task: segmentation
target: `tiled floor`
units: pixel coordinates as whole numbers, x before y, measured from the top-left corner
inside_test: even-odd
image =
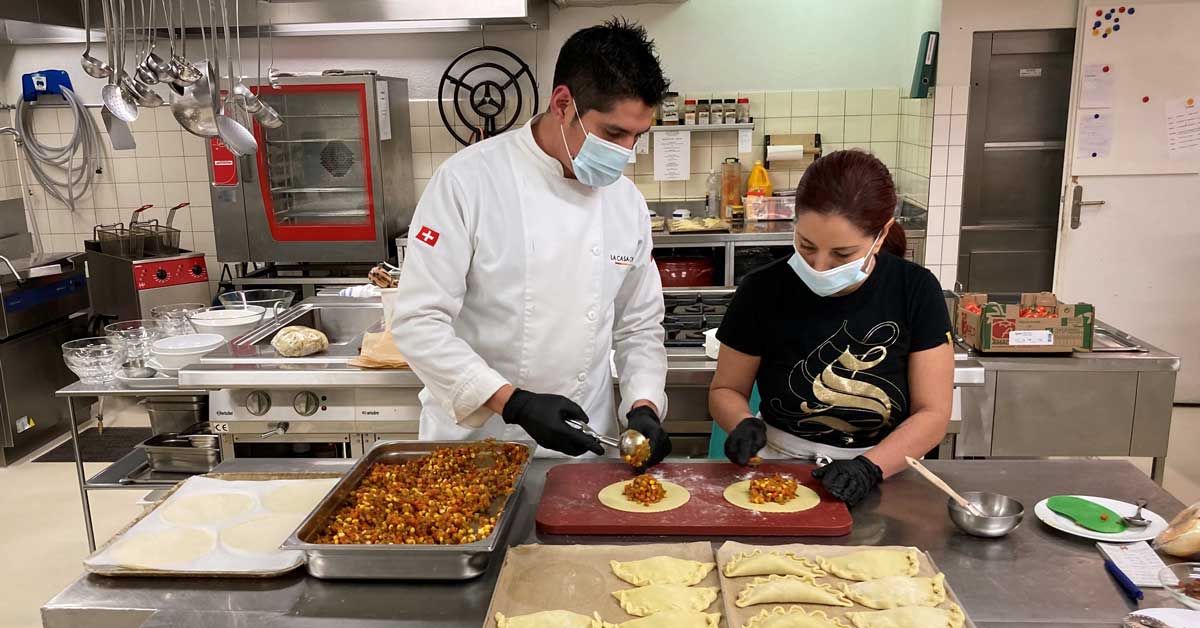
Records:
[[[24,461],[0,470],[0,501],[4,514],[0,518],[0,554],[5,564],[0,573],[0,628],[31,628],[40,625],[39,607],[81,574],[80,561],[87,553],[82,521],[81,507],[73,463],[33,463]],[[1200,438],[1200,408],[1178,407],[1175,412],[1165,487],[1185,504],[1200,500],[1200,459],[1188,455]],[[102,543],[140,512],[139,500],[144,492],[120,490],[90,493],[98,544]],[[135,425],[140,420],[134,415],[120,415],[114,419],[109,409],[109,425]],[[104,464],[87,465],[89,473],[96,473]],[[1149,460],[1134,460],[1147,473]]]

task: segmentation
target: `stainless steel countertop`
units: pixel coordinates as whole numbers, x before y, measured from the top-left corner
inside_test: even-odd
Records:
[[[967,536],[955,530],[946,515],[946,497],[910,471],[892,479],[854,510],[854,531],[848,537],[810,541],[843,545],[911,545],[929,551],[979,628],[1043,628],[1047,626],[1112,626],[1133,609],[1104,569],[1094,543],[1059,533],[1038,522],[1032,512],[1035,503],[1046,496],[1068,493],[1100,495],[1128,501],[1145,497],[1153,511],[1169,519],[1184,506],[1127,462],[1086,460],[992,461],[929,461],[927,465],[957,488],[1002,492],[1020,500],[1026,507],[1026,522],[1008,538],[987,540]],[[323,581],[306,576],[302,570],[274,579],[165,579],[82,576],[41,608],[45,628],[87,625],[91,628],[160,626],[210,628],[257,626],[353,628],[383,626],[481,626],[502,561],[495,561],[485,576],[463,583],[418,583]],[[561,461],[537,460],[531,468],[509,543],[629,543],[631,538],[569,537],[537,538],[532,523],[547,469]],[[280,460],[239,460],[221,465],[217,471],[318,470],[345,469],[350,461]],[[1147,589],[1143,607],[1177,606],[1162,589]],[[753,543],[793,542],[797,539],[737,539]],[[663,542],[664,537],[639,537],[636,542]]]
[[[987,370],[1006,371],[1061,371],[1065,370],[1086,371],[1178,371],[1180,367],[1180,358],[1143,340],[1133,336],[1101,320],[1096,320],[1096,328],[1140,346],[1146,351],[1138,352],[1081,352],[1059,355],[1029,354],[992,354],[963,349],[972,358],[983,364]]]

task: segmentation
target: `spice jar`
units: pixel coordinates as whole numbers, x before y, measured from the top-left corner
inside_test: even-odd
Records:
[[[742,226],[745,222],[745,213],[744,206],[740,204],[729,205],[729,219],[731,224],[735,226]]]
[[[697,106],[697,124],[702,125],[706,125],[710,123],[710,101],[707,99],[699,99]]]
[[[695,99],[686,99],[684,109],[684,125],[695,125],[697,122],[697,104]]]
[[[680,121],[678,97],[678,93],[668,91],[661,105],[662,121],[662,125],[678,125]]]
[[[723,124],[723,105],[721,99],[714,99],[711,101],[710,112],[710,124],[715,125]]]
[[[750,117],[750,102],[748,97],[741,97],[737,99],[736,107],[737,111],[737,123],[747,123],[751,122]]]
[[[735,98],[724,99],[724,104],[723,108],[724,114],[724,124],[735,124],[737,121],[737,111]]]

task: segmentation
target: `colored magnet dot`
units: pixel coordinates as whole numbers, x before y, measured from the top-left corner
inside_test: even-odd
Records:
[[[1187,106],[1193,106],[1195,103],[1195,99],[1193,98],[1188,98],[1186,102]]]
[[[1119,14],[1120,13],[1125,13],[1126,11],[1126,7],[1122,6],[1118,9]]]
[[[1113,28],[1114,31],[1119,31],[1121,27],[1119,24],[1118,25],[1114,25]]]
[[[1112,28],[1110,27],[1105,29],[1105,33],[1110,33],[1112,32]]]
[[[1097,29],[1096,29],[1092,31],[1093,36],[1097,36],[1100,35],[1100,31]]]
[[[1103,35],[1102,33],[1102,38],[1106,38],[1108,37],[1108,33],[1104,33]]]
[[[1120,19],[1119,16],[1118,18],[1114,18],[1114,23],[1119,23]]]
[[[1144,103],[1148,103],[1150,101],[1150,97],[1149,96],[1144,96],[1142,99],[1143,104]]]
[[[1104,15],[1104,19],[1106,20],[1110,20],[1112,19],[1112,15],[1111,13],[1107,13]]]
[[[1100,118],[1100,114],[1094,114],[1094,119],[1098,119]]]
[[[1095,152],[1093,152],[1092,154],[1091,152],[1091,157],[1095,158],[1096,157],[1099,155]]]
[[[1096,12],[1096,16],[1098,17],[1103,15],[1103,11],[1101,10],[1097,10]]]
[[[1099,517],[1102,521],[1106,521],[1109,520],[1109,515],[1106,513],[1102,513]]]
[[[1103,65],[1102,71],[1106,73],[1110,71],[1110,66],[1105,65],[1104,67]]]
[[[1127,13],[1127,14],[1131,15],[1133,14],[1135,9],[1133,7],[1129,7]]]
[[[1102,24],[1103,23],[1099,21],[1095,21],[1094,24],[1093,28],[1099,28]]]

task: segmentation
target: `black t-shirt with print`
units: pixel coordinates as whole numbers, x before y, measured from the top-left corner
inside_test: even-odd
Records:
[[[882,252],[872,273],[856,291],[842,297],[820,297],[813,293],[794,272],[785,257],[748,275],[735,294],[716,336],[722,343],[738,351],[762,358],[756,378],[761,400],[760,413],[770,425],[810,441],[840,447],[857,448],[875,446],[910,414],[908,354],[933,348],[949,341],[950,322],[940,284],[930,271],[914,263]]]

